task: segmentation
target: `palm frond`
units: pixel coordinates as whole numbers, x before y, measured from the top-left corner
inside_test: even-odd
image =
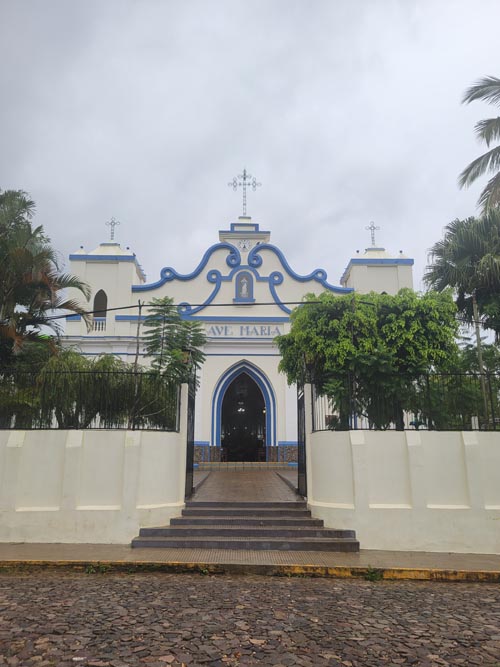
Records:
[[[80,291],[88,299],[90,299],[92,292],[90,285],[89,285],[73,274],[62,273],[54,272],[49,273],[49,277],[53,283],[57,285],[57,289],[67,289],[71,288]]]
[[[468,187],[479,177],[488,171],[493,171],[500,168],[500,146],[497,146],[473,161],[463,170],[459,177],[458,181],[460,188]]]
[[[482,207],[483,212],[487,212],[500,207],[500,172],[499,172],[489,180],[486,186],[483,190],[478,201],[478,205]]]
[[[476,100],[481,100],[496,104],[500,103],[500,79],[492,76],[487,76],[477,81],[470,87],[466,90],[462,99],[462,103],[469,103]]]
[[[491,142],[500,139],[500,117],[481,120],[475,126],[475,131],[477,138],[485,142],[488,147],[490,146]]]

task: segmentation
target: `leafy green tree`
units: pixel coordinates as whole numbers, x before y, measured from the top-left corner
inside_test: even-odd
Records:
[[[152,300],[148,307],[148,313],[145,319],[144,326],[146,330],[144,337],[146,355],[152,358],[151,366],[154,370],[167,377],[173,382],[179,383],[189,380],[194,372],[203,364],[205,357],[202,348],[206,342],[206,337],[199,323],[183,320],[171,298],[163,297]]]
[[[56,334],[60,332],[59,320],[51,319],[55,311],[61,310],[79,314],[88,319],[83,307],[76,300],[66,298],[65,289],[73,288],[90,297],[90,288],[76,277],[61,271],[56,253],[41,226],[34,227],[32,223],[35,206],[33,201],[22,191],[0,191],[0,363],[6,363],[20,351],[26,340],[39,340],[45,328]]]
[[[486,172],[494,174],[481,193],[478,203],[483,207],[483,212],[496,208],[500,202],[500,146],[490,147],[492,143],[500,139],[500,117],[494,117],[479,121],[475,127],[476,135],[480,141],[484,142],[489,150],[469,164],[461,173],[459,179],[459,187],[468,187]],[[481,100],[500,106],[500,78],[489,76],[476,81],[465,93],[463,99],[464,104],[477,100]]]
[[[441,292],[450,288],[455,292],[457,308],[466,322],[470,324],[474,323],[473,308],[473,295],[475,294],[479,313],[483,326],[493,330],[498,338],[500,334],[500,210],[492,210],[478,218],[470,217],[464,220],[455,220],[446,226],[443,239],[434,244],[430,250],[431,263],[426,268],[424,280],[431,289]]]
[[[348,428],[349,414],[353,411],[366,416],[372,425],[378,428],[385,428],[393,422],[402,429],[403,411],[409,406],[413,397],[415,380],[425,372],[450,368],[454,363],[457,356],[455,306],[449,293],[428,293],[421,296],[408,289],[403,289],[395,296],[372,293],[366,295],[352,294],[340,297],[327,293],[306,296],[304,304],[293,310],[291,332],[276,339],[281,355],[280,370],[286,373],[289,383],[302,383],[309,372],[320,393],[328,395],[339,415],[336,427]]]

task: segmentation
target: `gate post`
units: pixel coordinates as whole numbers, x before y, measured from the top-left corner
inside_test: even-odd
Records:
[[[306,413],[305,394],[307,385],[297,385],[297,463],[298,467],[297,490],[299,495],[306,497],[307,493],[306,450]]]
[[[185,499],[189,499],[192,495],[194,490],[194,430],[196,382],[192,380],[187,384],[182,384],[182,393],[187,404],[186,419],[186,447],[185,470]]]
[[[305,431],[305,438],[306,478],[307,498],[308,502],[312,502],[313,498],[313,477],[311,441],[311,437],[314,428],[313,419],[313,385],[308,383],[304,385],[304,407],[305,417],[304,421]]]

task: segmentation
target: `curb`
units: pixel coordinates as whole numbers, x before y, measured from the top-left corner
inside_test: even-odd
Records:
[[[219,564],[199,562],[125,561],[91,561],[61,560],[57,561],[39,560],[0,560],[0,574],[14,570],[19,572],[37,569],[60,569],[80,571],[90,574],[158,572],[183,574],[188,573],[197,573],[203,575],[254,575],[288,577],[315,577],[353,579],[377,582],[383,580],[404,580],[423,581],[500,583],[500,571],[476,570],[456,570],[425,568],[396,568],[348,567],[344,566],[332,567],[308,565],[277,565],[255,564]]]
[[[198,482],[198,484],[193,486],[193,490],[192,495],[193,497],[199,490],[207,480],[210,475],[211,475],[212,471],[208,470],[210,471],[206,471],[206,473],[204,477]]]
[[[281,480],[283,482],[295,493],[298,495],[298,489],[296,485],[290,480],[279,472],[278,471],[274,471],[275,473]]]

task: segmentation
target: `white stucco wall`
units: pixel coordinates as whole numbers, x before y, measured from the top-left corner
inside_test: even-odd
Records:
[[[167,524],[171,517],[179,515],[184,504],[186,453],[186,385],[181,396],[181,432],[127,431],[123,430],[81,431],[50,430],[16,431],[0,431],[0,542],[129,543],[142,527]]]
[[[308,503],[315,517],[322,518],[329,527],[355,529],[362,549],[411,550],[469,553],[500,553],[500,434],[479,432],[429,432],[425,431],[387,432],[364,431],[336,432],[325,431],[308,434]]]

